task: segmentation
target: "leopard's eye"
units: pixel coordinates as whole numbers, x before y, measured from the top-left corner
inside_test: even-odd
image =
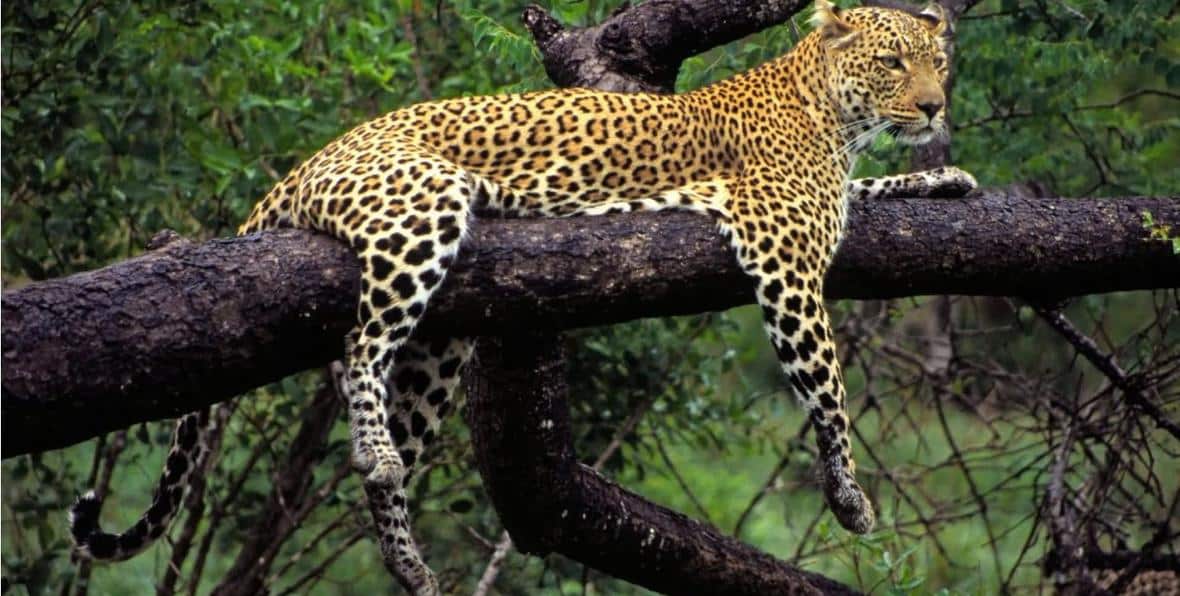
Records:
[[[943,67],[945,63],[945,58],[942,56],[935,56],[933,60],[933,64],[936,69],[939,69]]]
[[[888,55],[876,57],[887,69],[897,70],[902,68],[902,62],[897,56]]]

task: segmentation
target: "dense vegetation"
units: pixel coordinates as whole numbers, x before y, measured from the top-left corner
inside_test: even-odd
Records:
[[[940,299],[835,304],[864,474],[881,510],[881,531],[861,539],[846,534],[825,514],[812,475],[811,440],[762,337],[755,311],[637,323],[570,334],[579,452],[592,463],[630,421],[635,429],[602,465],[607,473],[647,497],[705,520],[767,551],[866,590],[922,593],[1019,591],[1040,585],[1049,544],[1040,513],[1052,453],[1065,444],[1071,479],[1083,485],[1099,461],[1121,461],[1103,508],[1132,547],[1151,538],[1151,522],[1176,516],[1177,484],[1177,443],[1117,407],[1119,393],[1019,301]],[[539,88],[548,84],[530,41],[515,22],[521,5],[500,0],[228,2],[49,1],[3,5],[3,280],[5,288],[85,270],[139,253],[153,233],[167,226],[195,239],[227,235],[279,175],[351,125],[398,106],[432,98]],[[984,0],[960,21],[953,107],[955,161],[988,185],[1037,180],[1063,196],[1159,195],[1180,190],[1180,22],[1174,2]],[[70,556],[64,512],[75,495],[95,483],[117,458],[106,516],[112,526],[128,523],[146,504],[171,428],[162,422],[58,452],[16,458],[3,463],[3,570],[6,593],[68,593],[84,588]],[[179,589],[210,590],[229,567],[271,489],[271,477],[299,426],[300,411],[324,382],[317,371],[257,391],[240,403],[215,474],[195,550],[180,575]],[[346,473],[347,435],[342,419],[324,448],[315,478],[320,503],[282,549],[273,570],[273,592],[356,593],[390,586],[375,547],[362,535],[368,522],[357,480]],[[455,417],[413,487],[417,536],[444,582],[471,591],[501,531],[474,472],[463,426]],[[1160,398],[1176,403],[1180,337],[1176,292],[1080,298],[1065,312],[1125,369],[1149,380]],[[555,556],[544,560],[511,555],[496,584],[502,593],[623,592],[635,589]],[[684,66],[678,87],[692,89],[782,53],[806,30],[805,18],[693,58]],[[131,562],[92,570],[89,586],[97,593],[142,594],[163,581],[172,551],[166,544]],[[1095,447],[1063,439],[1062,418],[1069,411],[1092,416],[1113,439]],[[565,24],[598,22],[618,4],[591,0],[545,4]],[[865,175],[906,169],[906,153],[883,140],[860,166]],[[1175,236],[1147,214],[1145,232]]]

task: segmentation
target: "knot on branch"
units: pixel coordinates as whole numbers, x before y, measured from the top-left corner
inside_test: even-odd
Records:
[[[533,4],[523,8],[521,18],[522,22],[533,38],[537,46],[544,52],[544,48],[548,46],[553,39],[564,30],[563,26],[540,6]]]
[[[186,239],[176,231],[169,229],[162,229],[154,234],[148,242],[145,248],[149,251],[155,251],[179,243],[180,246],[192,245],[191,240]]]

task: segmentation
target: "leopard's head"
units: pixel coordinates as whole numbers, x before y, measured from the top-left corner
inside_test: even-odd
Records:
[[[812,18],[827,65],[827,92],[837,107],[843,125],[863,142],[885,130],[908,144],[922,144],[946,132],[944,83],[948,74],[946,47],[947,20],[940,6],[933,4],[920,11],[910,12],[901,8],[864,7],[846,10],[837,9],[829,0],[816,0],[816,10]]]

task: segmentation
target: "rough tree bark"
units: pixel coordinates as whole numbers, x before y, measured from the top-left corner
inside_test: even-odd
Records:
[[[340,357],[340,337],[353,321],[358,269],[347,247],[329,238],[302,231],[289,230],[195,244],[183,242],[101,269],[5,292],[2,303],[3,457],[61,447],[141,421],[172,417]],[[1180,197],[1100,199],[1029,199],[992,191],[977,198],[946,200],[897,200],[853,205],[847,235],[825,285],[829,298],[878,298],[930,294],[966,294],[1050,298],[1174,285],[1180,277],[1180,262],[1165,243],[1149,240],[1140,222],[1140,211],[1150,210],[1159,221],[1180,221]],[[480,221],[423,325],[422,333],[457,331],[485,335],[608,324],[642,317],[718,310],[752,302],[749,286],[709,219],[686,212],[561,220]]]

